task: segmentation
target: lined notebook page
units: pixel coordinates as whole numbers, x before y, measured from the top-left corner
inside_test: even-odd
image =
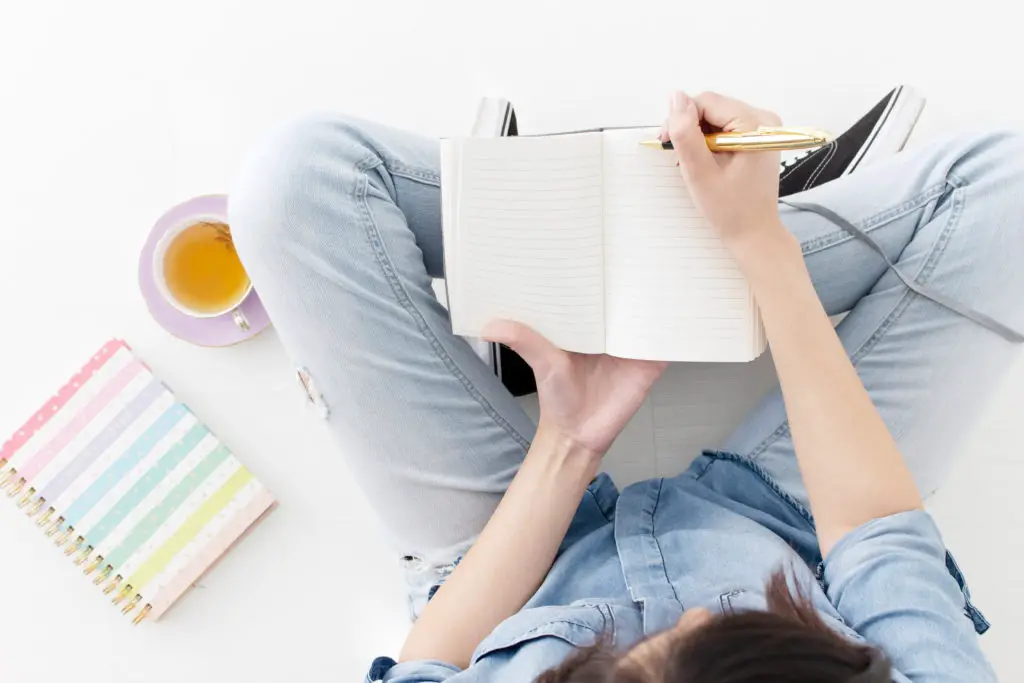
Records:
[[[748,361],[758,356],[765,346],[759,315],[747,282],[713,230],[694,205],[678,171],[673,152],[641,147],[638,142],[655,137],[656,128],[604,132],[604,143],[606,342],[608,353],[625,357],[683,361]]]
[[[551,137],[446,140],[442,164],[444,192],[446,261],[454,333],[476,337],[489,321],[501,318],[527,323],[561,348],[590,353],[603,352],[605,339],[603,273],[602,202],[602,141],[599,133]]]

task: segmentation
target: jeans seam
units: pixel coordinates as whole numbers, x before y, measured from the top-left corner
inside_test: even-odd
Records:
[[[600,501],[595,493],[594,493],[589,486],[584,493],[589,494],[598,510],[604,518],[606,522],[613,522],[612,518],[606,513]]]
[[[440,174],[436,172],[417,166],[413,166],[405,163],[398,159],[390,159],[381,154],[378,161],[382,162],[386,170],[393,176],[398,176],[415,181],[422,181],[434,186],[440,186]]]
[[[659,554],[661,560],[660,565],[666,582],[672,590],[675,599],[682,609],[683,605],[680,599],[674,584],[670,579],[667,572],[667,564],[664,553],[655,531],[655,524],[656,512],[660,502],[660,498],[664,485],[664,479],[657,480],[658,487],[653,509],[651,513],[651,537]]]
[[[948,241],[948,234],[959,217],[959,207],[963,201],[957,202],[957,191],[966,183],[954,176],[952,182],[944,181],[924,190],[915,197],[863,220],[861,226],[865,233],[878,229],[920,208],[952,187],[953,205],[945,226],[921,270],[914,279],[922,284],[932,272]],[[907,287],[904,294],[882,321],[868,340],[850,355],[851,364],[856,365],[881,339],[891,326],[896,323],[917,295]],[[753,461],[758,459],[773,443],[790,433],[788,418],[746,456]],[[807,242],[808,250],[803,252],[805,257],[829,247],[839,244],[854,238],[851,234],[845,238],[828,243],[828,236]],[[941,243],[941,249],[936,249]]]
[[[913,198],[860,221],[860,226],[866,234],[885,226],[897,219],[918,209],[939,196],[948,188],[949,184],[944,182],[926,189]],[[851,241],[854,237],[841,229],[828,235],[812,239],[801,244],[801,251],[805,257],[836,245]],[[836,235],[840,235],[840,239],[835,239]]]
[[[391,165],[384,161],[385,167],[391,175],[401,177],[415,181],[421,181],[434,186],[440,186],[440,180],[439,175],[398,164]]]
[[[712,466],[716,461],[712,459],[708,459],[710,460],[701,467],[699,472],[695,474],[694,481],[699,482],[708,473]]]
[[[945,224],[936,239],[920,270],[912,279],[920,284],[926,284],[937,266],[948,245],[951,236],[957,225],[963,208],[964,200],[961,192],[956,188],[951,194],[951,203],[949,215]],[[873,349],[889,330],[903,315],[915,299],[921,298],[918,294],[907,288],[903,296],[880,326],[851,356],[851,361],[854,365]]]
[[[356,203],[363,215],[365,228],[369,244],[376,256],[377,262],[397,301],[410,316],[439,359],[453,376],[457,378],[468,394],[482,406],[488,415],[525,449],[529,447],[530,441],[525,438],[497,411],[459,368],[433,332],[410,298],[396,272],[384,247],[383,240],[372,214],[367,198],[369,179],[367,171],[377,166],[383,165],[387,169],[385,162],[378,157],[372,156],[355,165],[359,179],[355,187]]]

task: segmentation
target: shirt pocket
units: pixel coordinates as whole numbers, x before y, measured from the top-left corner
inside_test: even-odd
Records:
[[[722,614],[726,615],[740,613],[747,611],[767,611],[766,597],[761,593],[753,592],[743,589],[738,589],[722,593],[719,597],[719,607]],[[823,594],[819,596],[812,594],[811,601],[818,615],[831,629],[851,642],[864,643],[865,639],[857,632],[850,628]]]
[[[564,644],[580,649],[595,644],[605,636],[612,637],[614,626],[610,611],[598,605],[540,607],[524,610],[503,622],[479,645],[472,659],[474,665],[484,659],[500,655],[511,657],[525,647],[539,644],[546,639],[559,651],[564,650]]]

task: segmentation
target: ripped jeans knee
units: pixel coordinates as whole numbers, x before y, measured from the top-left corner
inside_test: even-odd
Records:
[[[409,554],[401,557],[399,561],[407,585],[410,615],[412,620],[416,620],[441,586],[449,577],[461,560],[461,556],[450,562],[432,562],[418,556]]]

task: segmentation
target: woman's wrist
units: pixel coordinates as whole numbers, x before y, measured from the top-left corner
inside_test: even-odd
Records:
[[[742,263],[749,260],[757,259],[759,254],[766,248],[773,249],[792,240],[792,235],[777,216],[773,215],[759,221],[757,225],[752,225],[741,231],[734,231],[727,233],[724,239],[725,245],[732,255]]]
[[[478,538],[440,591],[434,596],[413,628],[402,650],[400,660],[433,659],[451,663],[462,668],[468,667],[474,649],[500,623],[520,610],[541,585],[555,558],[587,487],[595,475],[601,459],[543,419],[528,453],[494,513]]]
[[[726,247],[752,285],[761,273],[787,267],[791,263],[802,263],[802,255],[799,243],[777,218],[768,220],[764,224],[730,237],[725,242]]]
[[[597,473],[603,455],[584,446],[556,426],[546,423],[542,417],[527,456],[527,460],[540,463],[548,473],[574,481],[585,488]]]

